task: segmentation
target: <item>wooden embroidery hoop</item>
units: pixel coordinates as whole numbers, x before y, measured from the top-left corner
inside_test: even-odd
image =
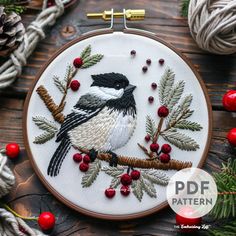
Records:
[[[50,64],[55,58],[68,48],[77,43],[81,41],[95,36],[107,34],[111,34],[116,31],[113,28],[114,17],[113,16],[113,11],[112,9],[111,24],[110,28],[106,29],[101,29],[86,33],[82,35],[78,38],[70,42],[65,45],[54,54],[45,64],[41,69],[37,75],[35,80],[26,98],[24,106],[23,121],[23,131],[24,141],[27,153],[34,169],[37,175],[47,189],[60,201],[69,207],[77,211],[86,215],[102,219],[111,220],[129,220],[143,217],[157,212],[168,206],[167,201],[155,207],[145,211],[138,213],[122,215],[118,215],[104,214],[91,211],[78,206],[74,204],[68,200],[64,197],[49,184],[39,169],[35,162],[30,148],[28,134],[27,129],[27,120],[28,108],[31,97],[35,87],[37,83],[44,71]],[[132,29],[128,28],[126,24],[126,19],[124,15],[124,28],[122,32],[126,34],[130,34],[142,36],[152,39],[164,45],[173,51],[185,61],[185,62],[190,68],[196,77],[199,83],[204,94],[205,99],[207,104],[208,116],[208,132],[206,145],[203,154],[197,167],[201,168],[206,160],[210,145],[212,133],[212,110],[209,97],[205,86],[199,74],[195,68],[189,60],[181,53],[175,48],[169,44],[158,38],[156,34],[142,30],[136,29]]]

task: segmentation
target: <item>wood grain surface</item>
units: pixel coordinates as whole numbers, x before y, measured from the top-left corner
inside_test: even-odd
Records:
[[[55,51],[67,42],[86,32],[96,29],[107,27],[107,23],[99,20],[86,20],[86,12],[99,12],[113,8],[117,10],[128,9],[146,9],[146,20],[142,22],[131,22],[129,26],[154,32],[162,39],[175,46],[189,58],[199,71],[208,89],[213,109],[213,138],[208,158],[205,163],[204,168],[207,172],[218,171],[221,165],[229,157],[235,158],[235,151],[229,146],[225,137],[229,129],[236,125],[236,114],[224,111],[221,101],[223,94],[229,89],[234,89],[236,80],[236,56],[218,56],[209,54],[199,49],[191,37],[186,19],[180,17],[180,1],[174,0],[138,0],[134,1],[118,0],[80,0],[73,7],[67,10],[64,16],[59,19],[56,25],[47,30],[47,36],[38,46],[25,67],[22,74],[11,87],[0,92],[0,143],[2,147],[7,143],[13,141],[18,142],[21,146],[22,150],[19,160],[9,163],[17,178],[17,182],[11,193],[5,200],[17,211],[24,216],[37,215],[42,211],[49,210],[55,213],[57,217],[57,225],[51,236],[88,235],[100,236],[133,235],[137,236],[166,235],[182,235],[174,230],[175,214],[168,208],[158,213],[143,219],[123,222],[112,222],[99,220],[88,217],[73,211],[56,200],[42,185],[35,174],[24,151],[22,131],[22,117],[24,100],[37,72]],[[22,18],[26,26],[35,18],[37,11],[28,10]],[[212,228],[217,223],[206,218],[204,222],[209,222]],[[117,19],[116,27],[121,28],[123,23]],[[198,231],[193,235],[204,235],[205,231]],[[37,222],[28,222],[32,226],[37,227]],[[0,63],[5,60],[1,58]]]

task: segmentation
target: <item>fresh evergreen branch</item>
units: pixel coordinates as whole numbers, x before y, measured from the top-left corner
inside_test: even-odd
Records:
[[[190,0],[182,0],[181,7],[181,16],[186,17],[188,16],[188,11]]]
[[[214,228],[213,230],[209,230],[208,233],[209,236],[235,236],[236,234],[236,219],[234,219],[229,222],[224,222],[224,225],[222,225],[219,227]]]
[[[25,7],[16,5],[6,5],[4,9],[4,11],[8,14],[12,12],[15,12],[16,14],[20,14],[24,12],[25,11]]]

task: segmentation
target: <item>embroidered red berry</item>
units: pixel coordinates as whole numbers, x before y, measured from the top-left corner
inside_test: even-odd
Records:
[[[153,96],[149,96],[148,99],[149,103],[153,103],[154,101],[154,97]]]
[[[131,184],[132,183],[132,179],[130,175],[128,174],[123,174],[121,177],[121,183],[126,186]]]
[[[168,144],[163,144],[161,148],[161,151],[166,154],[170,153],[172,149],[170,145]]]
[[[223,100],[222,100],[224,108],[229,111],[236,111],[236,90],[231,90],[229,91],[223,96]]]
[[[138,180],[140,177],[140,171],[136,170],[133,170],[131,173],[131,178],[134,180]]]
[[[79,168],[82,172],[86,172],[89,168],[89,164],[82,162],[79,166]]]
[[[230,144],[236,147],[236,128],[234,128],[230,130],[227,135],[227,138]]]
[[[116,193],[115,189],[111,188],[109,188],[105,190],[105,194],[107,198],[113,198],[114,197]]]
[[[143,66],[142,70],[145,74],[147,72],[148,68],[147,66]]]
[[[70,85],[71,90],[73,91],[77,91],[80,87],[80,82],[77,80],[73,80]]]
[[[159,58],[159,64],[162,65],[163,65],[165,61],[163,61],[165,60],[161,58],[160,60]]]
[[[75,58],[73,62],[74,67],[79,68],[83,65],[83,61],[82,58],[78,57],[79,58]]]
[[[159,148],[159,144],[155,143],[152,143],[150,146],[150,150],[153,152],[157,152]]]
[[[89,155],[85,155],[83,158],[83,162],[87,164],[91,162],[90,156]]]
[[[150,135],[146,135],[145,138],[146,142],[149,142],[151,138]]]
[[[166,106],[162,106],[158,109],[158,113],[157,111],[159,117],[163,117],[163,118],[168,116],[169,112],[168,108]]]
[[[164,153],[159,156],[161,157],[159,157],[161,162],[164,163],[168,163],[170,160],[170,156],[171,155],[167,154]]]
[[[146,61],[147,65],[151,65],[151,59],[147,59]]]
[[[50,212],[44,212],[40,214],[38,218],[38,223],[41,229],[44,231],[52,230],[55,225],[55,216]]]
[[[83,158],[82,155],[83,154],[77,153],[73,155],[73,158],[74,162],[78,163],[82,161]]]
[[[20,152],[20,148],[18,144],[16,143],[9,143],[8,145],[7,143],[5,150],[6,148],[6,154],[9,158],[13,159],[17,158]]]
[[[128,196],[130,194],[130,190],[129,186],[125,186],[123,185],[120,189],[121,194],[124,196]]]
[[[129,53],[133,56],[137,55],[136,54],[136,51],[134,50],[133,50]]]
[[[151,86],[154,91],[157,87],[157,85],[154,81],[151,85]]]

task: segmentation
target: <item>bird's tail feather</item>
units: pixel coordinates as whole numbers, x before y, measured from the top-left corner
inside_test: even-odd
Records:
[[[67,138],[63,138],[60,144],[53,155],[53,156],[50,161],[47,171],[48,175],[51,176],[56,176],[58,175],[63,161],[66,155],[70,149],[71,145],[70,140]]]

